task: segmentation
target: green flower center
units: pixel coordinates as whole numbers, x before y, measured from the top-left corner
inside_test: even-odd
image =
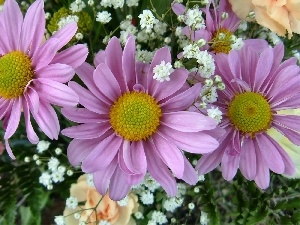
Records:
[[[113,129],[120,135],[125,139],[132,141],[138,141],[144,139],[146,139],[156,132],[158,127],[160,123],[160,117],[162,116],[162,112],[160,107],[152,96],[142,92],[128,92],[119,97],[118,99],[110,109],[110,122]]]
[[[272,121],[272,114],[270,106],[265,97],[258,93],[250,92],[244,92],[246,93],[237,94],[233,99],[229,105],[228,111],[227,115],[232,125],[242,132],[246,134],[250,134],[251,137],[254,137],[256,133],[264,131],[269,128]]]
[[[211,39],[212,45],[211,43],[211,47],[215,52],[216,53],[224,53],[228,54],[230,52],[231,48],[231,36],[234,34],[228,30],[224,28],[220,28],[220,29],[216,31],[213,35],[213,38]]]
[[[31,61],[28,56],[23,53],[19,51],[14,51],[5,55],[0,58],[0,96],[4,98],[9,99],[15,98],[22,95],[26,87],[30,80],[34,77],[34,73],[31,65]]]

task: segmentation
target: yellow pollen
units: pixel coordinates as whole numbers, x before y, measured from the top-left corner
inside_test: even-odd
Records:
[[[272,114],[270,106],[265,97],[258,93],[250,92],[245,92],[240,94],[236,94],[235,96],[229,105],[228,110],[227,116],[229,119],[233,127],[234,127],[243,133],[248,134],[252,137],[257,133],[264,131],[270,128],[270,125],[272,121]]]
[[[31,62],[27,55],[19,51],[13,51],[0,57],[0,96],[7,99],[11,99],[22,95],[29,81],[33,78],[34,74],[33,70],[31,66]]]
[[[119,97],[110,108],[110,122],[113,129],[126,140],[135,141],[146,139],[156,132],[158,127],[160,123],[160,118],[162,114],[161,108],[153,97],[145,93],[141,92],[136,92],[128,92]]]
[[[234,34],[228,30],[224,28],[221,28],[215,32],[210,42],[212,43],[211,46],[211,47],[215,52],[216,53],[224,53],[228,54],[230,52],[231,48],[231,36]]]

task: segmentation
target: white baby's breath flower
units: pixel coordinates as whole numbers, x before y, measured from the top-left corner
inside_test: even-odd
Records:
[[[81,12],[83,8],[87,7],[86,6],[84,2],[85,1],[76,1],[71,3],[69,8],[72,12],[73,13],[77,12]]]
[[[52,156],[48,162],[48,168],[52,171],[56,171],[59,164],[59,160],[57,158],[53,157]]]
[[[39,183],[43,184],[45,187],[46,187],[51,184],[52,184],[51,175],[47,172],[43,172],[39,178]]]
[[[55,221],[56,225],[65,225],[64,216],[55,216],[54,223]]]
[[[185,15],[185,21],[186,25],[190,27],[194,30],[204,29],[206,27],[205,24],[204,18],[202,16],[202,12],[199,8],[195,8],[191,9],[192,8],[188,9]]]
[[[161,225],[162,224],[164,224],[168,222],[166,215],[165,215],[160,211],[153,211],[152,216],[151,214],[151,219],[157,223]]]
[[[64,17],[59,20],[57,24],[58,26],[58,30],[59,30],[64,27],[68,24],[74,22],[78,23],[79,19],[79,17],[75,15],[69,15],[66,17]]]
[[[78,199],[76,197],[70,196],[71,197],[67,198],[66,202],[66,206],[69,208],[74,209],[78,206]]]
[[[97,14],[96,21],[97,21],[103,24],[107,24],[112,19],[111,17],[111,13],[110,13],[106,11],[101,11],[103,12],[98,12]]]
[[[201,214],[200,221],[201,225],[207,225],[209,221],[208,216],[208,214],[202,211],[201,210]]]
[[[214,74],[215,70],[215,65],[214,60],[211,54],[209,54],[206,50],[204,51],[200,51],[196,56],[197,61],[199,64],[199,70],[200,76],[204,78],[208,78],[212,75]]]
[[[153,204],[154,200],[154,198],[153,193],[152,193],[149,191],[144,191],[141,193],[140,200],[141,200],[143,204],[148,205]]]
[[[143,13],[138,16],[140,19],[140,25],[142,29],[145,28],[146,28],[146,31],[150,32],[154,25],[155,24],[159,22],[153,15],[151,11],[149,10],[143,10]]]
[[[166,63],[167,62],[163,61],[158,65],[157,65],[153,68],[153,72],[154,74],[153,79],[155,79],[161,82],[166,81],[164,80],[169,81],[170,79],[170,74],[173,73],[174,69],[173,69],[171,64],[170,62]]]
[[[207,112],[208,116],[214,119],[215,120],[219,123],[221,122],[222,118],[222,113],[219,109],[218,107],[214,107],[212,106],[211,108],[207,110]]]
[[[129,200],[129,197],[127,196],[121,200],[117,201],[117,204],[122,207],[127,205]]]
[[[126,0],[126,3],[128,7],[137,6],[138,6],[138,4],[139,0]]]
[[[49,146],[50,146],[50,142],[42,140],[40,141],[39,141],[37,145],[37,149],[38,153],[41,153],[47,150],[48,150]]]

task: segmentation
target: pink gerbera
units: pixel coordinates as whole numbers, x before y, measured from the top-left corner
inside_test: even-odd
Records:
[[[76,93],[67,86],[63,84],[71,79],[75,73],[73,69],[77,67],[86,59],[87,53],[87,48],[83,45],[77,45],[61,52],[57,53],[75,34],[77,27],[75,23],[70,24],[59,31],[49,39],[42,43],[45,27],[45,14],[43,8],[43,0],[38,0],[30,6],[24,18],[18,5],[15,0],[6,0],[3,9],[0,13],[0,29],[1,33],[0,40],[0,119],[3,120],[3,126],[6,131],[4,137],[7,151],[12,158],[15,158],[9,145],[8,140],[15,132],[19,124],[21,113],[23,110],[25,119],[27,136],[30,142],[34,143],[38,143],[38,138],[32,127],[30,120],[30,112],[41,129],[50,139],[57,139],[60,128],[57,116],[50,104],[52,103],[61,106],[73,106],[77,104],[78,100]]]
[[[217,125],[214,120],[198,113],[185,111],[199,95],[202,85],[198,84],[190,88],[186,82],[188,71],[184,69],[176,69],[170,76],[170,81],[160,82],[153,79],[153,69],[163,61],[167,63],[171,62],[171,56],[168,48],[162,48],[157,51],[151,64],[135,63],[135,44],[133,36],[129,38],[123,51],[117,38],[113,37],[108,44],[106,50],[99,53],[95,59],[96,70],[86,62],[75,71],[89,90],[86,89],[74,82],[68,84],[79,95],[79,103],[86,108],[63,108],[62,113],[71,120],[83,124],[62,130],[63,134],[75,139],[70,143],[67,152],[70,163],[75,166],[82,162],[82,170],[87,173],[93,173],[95,185],[99,192],[104,195],[109,187],[110,198],[114,200],[122,199],[128,192],[131,186],[140,182],[144,177],[147,170],[163,187],[170,196],[174,196],[177,191],[176,182],[168,168],[172,171],[176,178],[182,179],[191,184],[195,184],[198,180],[195,171],[181,150],[194,153],[208,153],[217,148],[218,142],[208,134]]]
[[[277,142],[268,135],[266,131],[270,128],[274,128],[296,145],[300,145],[300,139],[299,135],[300,127],[300,116],[277,114],[279,110],[299,108],[300,104],[300,83],[299,68],[296,64],[296,59],[292,58],[282,63],[284,52],[284,46],[280,44],[273,48],[267,47],[257,52],[250,46],[245,46],[241,51],[232,51],[227,55],[223,54],[219,54],[215,56],[217,68],[216,73],[221,75],[226,86],[225,90],[219,92],[217,105],[223,111],[224,117],[220,125],[227,131],[217,150],[212,153],[204,155],[199,161],[196,167],[201,174],[207,173],[216,167],[221,163],[222,175],[227,180],[233,179],[239,167],[242,174],[249,180],[254,180],[259,187],[263,189],[268,188],[270,178],[269,169],[274,172],[280,174],[292,175],[295,170],[293,163],[288,155]]]

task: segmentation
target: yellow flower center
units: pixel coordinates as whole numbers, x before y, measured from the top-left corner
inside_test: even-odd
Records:
[[[34,74],[33,70],[31,66],[31,62],[27,55],[19,51],[14,51],[0,57],[0,96],[7,99],[11,99],[22,95],[29,81],[33,78]]]
[[[244,92],[246,93],[237,94],[233,99],[229,105],[228,111],[227,115],[232,125],[242,132],[246,134],[250,134],[251,137],[254,137],[256,133],[267,130],[269,128],[272,121],[272,114],[270,106],[266,99],[261,94],[252,92]]]
[[[220,29],[216,31],[213,35],[213,38],[211,39],[212,45],[211,43],[211,47],[215,52],[216,53],[224,53],[228,54],[230,52],[231,48],[231,36],[234,34],[228,30],[224,28],[220,28]]]
[[[160,122],[160,117],[162,116],[162,112],[160,107],[152,96],[142,92],[128,92],[119,97],[118,99],[110,109],[110,122],[113,129],[120,135],[125,139],[132,141],[136,141],[148,138],[157,131],[157,127],[159,126]]]
[[[5,1],[6,0],[0,0],[0,5],[3,5]]]

